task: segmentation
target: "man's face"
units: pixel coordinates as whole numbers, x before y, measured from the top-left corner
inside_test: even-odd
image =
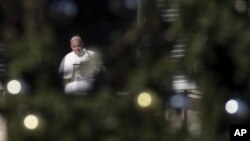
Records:
[[[82,52],[83,45],[80,40],[75,39],[75,41],[74,39],[71,43],[71,47],[74,52],[77,56],[81,56]]]

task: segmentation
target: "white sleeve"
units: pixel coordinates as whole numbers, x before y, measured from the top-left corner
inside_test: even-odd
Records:
[[[70,79],[72,77],[73,73],[73,63],[74,63],[72,59],[73,58],[69,56],[65,56],[61,62],[59,69],[59,71],[62,75],[63,79]]]

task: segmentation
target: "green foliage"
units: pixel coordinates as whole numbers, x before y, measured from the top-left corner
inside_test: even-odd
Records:
[[[1,96],[0,105],[5,112],[8,123],[8,139],[12,141],[31,140],[62,141],[85,140],[118,141],[132,140],[137,141],[163,141],[203,140],[207,141],[227,139],[228,125],[234,123],[229,121],[224,112],[224,103],[231,96],[232,92],[238,92],[247,102],[250,98],[249,93],[249,78],[250,74],[249,53],[250,40],[248,38],[250,33],[248,23],[248,17],[234,9],[234,1],[219,1],[189,0],[179,1],[179,16],[176,21],[169,23],[163,22],[157,2],[147,0],[143,12],[146,19],[132,26],[124,33],[117,32],[111,35],[119,35],[119,38],[111,36],[115,41],[104,53],[107,70],[106,76],[101,76],[96,84],[96,90],[87,96],[73,96],[65,95],[55,80],[58,60],[57,52],[52,49],[56,46],[54,32],[51,25],[44,21],[45,17],[38,10],[47,9],[37,2],[31,1],[21,6],[24,14],[22,21],[24,23],[23,32],[6,41],[6,56],[9,61],[9,78],[29,78],[33,89],[25,95],[19,96],[11,96],[7,95]],[[168,103],[167,99],[173,92],[171,83],[173,74],[179,71],[183,72],[198,83],[198,87],[202,92],[202,98],[196,109],[199,113],[202,126],[201,135],[194,137],[188,131],[187,126],[183,125],[178,129],[171,126],[170,122],[165,119],[165,110]],[[136,100],[139,93],[148,90],[153,91],[158,104],[150,109],[139,107]],[[178,38],[184,36],[188,39],[186,56],[180,59],[172,59],[170,53]],[[39,115],[41,124],[39,128],[34,130],[27,130],[23,125],[23,118],[30,113]],[[115,94],[120,91],[126,91],[130,95],[120,96]],[[4,11],[9,7],[9,3],[0,2]],[[246,119],[239,123],[250,123]],[[12,15],[8,11],[6,15]]]

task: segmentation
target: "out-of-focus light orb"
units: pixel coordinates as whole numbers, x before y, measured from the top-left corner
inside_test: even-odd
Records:
[[[39,123],[38,117],[36,115],[30,114],[31,115],[27,115],[24,120],[24,126],[28,129],[33,130],[37,128]]]
[[[151,105],[152,103],[152,97],[150,93],[144,92],[140,94],[139,95],[137,99],[137,103],[138,101],[139,106],[143,107],[147,107]]]
[[[78,13],[78,7],[77,3],[73,0],[61,0],[59,1],[53,1],[50,7],[50,15],[52,16],[52,20],[59,24],[64,25],[62,24],[67,24],[73,21],[73,19],[75,19]]]
[[[238,108],[239,106],[237,101],[233,99],[232,99],[228,101],[227,101],[225,105],[225,109],[229,114],[233,114],[237,112],[238,110]]]
[[[77,6],[73,1],[63,0],[58,2],[53,3],[52,8],[53,12],[58,12],[56,13],[64,14],[66,16],[73,17],[77,14],[78,10]]]
[[[129,9],[133,9],[133,10],[137,8],[137,0],[125,0],[125,6]]]
[[[120,9],[124,8],[132,10],[135,10],[137,7],[137,0],[108,0],[109,8],[112,9]]]
[[[245,1],[243,0],[235,0],[235,7],[236,11],[241,12],[241,13],[246,11],[247,9],[247,5]]]
[[[184,95],[178,94],[174,95],[170,98],[170,105],[175,108],[183,108],[187,107],[188,101],[187,99]]]
[[[21,83],[17,80],[12,80],[8,82],[7,85],[7,89],[10,94],[16,95],[20,93],[22,89],[22,87]]]
[[[123,18],[130,18],[134,16],[135,15],[136,15],[137,4],[137,0],[108,0],[108,6],[111,12],[116,15]]]

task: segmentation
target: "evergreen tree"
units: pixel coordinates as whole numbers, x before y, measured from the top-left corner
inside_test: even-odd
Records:
[[[0,24],[2,33],[1,38],[1,48],[4,48],[4,53],[8,66],[7,77],[24,80],[30,88],[21,95],[9,95],[6,90],[0,101],[1,111],[7,121],[8,140],[13,141],[28,140],[65,141],[82,140],[123,141],[127,140],[136,141],[151,141],[158,140],[189,141],[193,140],[216,141],[229,140],[229,124],[249,124],[249,117],[247,112],[236,115],[226,113],[224,109],[226,103],[229,99],[238,98],[248,107],[249,94],[249,44],[250,46],[248,19],[248,2],[244,0],[218,1],[192,0],[159,0],[155,1],[141,0],[138,21],[134,21],[129,28],[113,40],[109,42],[107,50],[102,50],[104,55],[103,59],[106,70],[97,75],[94,87],[87,96],[70,96],[63,93],[61,83],[57,73],[58,63],[60,59],[56,49],[56,32],[48,21],[49,17],[46,13],[48,5],[47,1],[24,1],[11,0],[4,2],[0,1],[0,15],[3,19]],[[180,73],[186,75],[190,81],[195,81],[202,98],[189,106],[173,107],[170,102],[172,96],[179,92],[173,89],[173,76]],[[184,110],[184,117],[179,127],[174,116],[171,121],[167,116],[172,109],[178,115]],[[187,111],[197,111],[199,120],[189,124]],[[185,53],[178,57],[173,57],[174,50],[181,45]],[[36,123],[36,117],[38,121],[38,127],[32,130],[28,125]],[[29,120],[24,118],[31,114],[36,115]],[[194,126],[196,130],[192,132]]]

